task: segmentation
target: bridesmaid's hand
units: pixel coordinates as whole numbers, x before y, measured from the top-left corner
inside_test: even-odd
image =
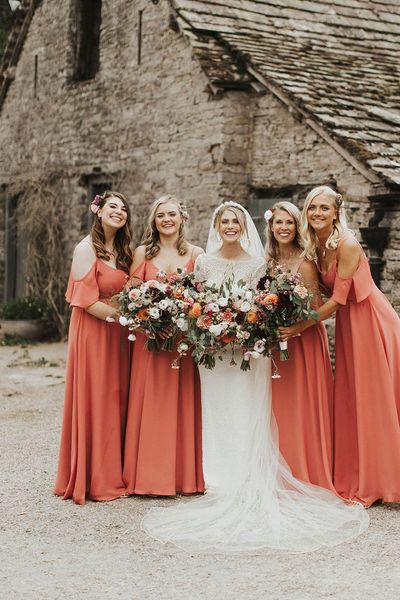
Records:
[[[280,341],[285,341],[293,337],[300,336],[303,331],[309,327],[312,323],[308,321],[302,321],[287,327],[279,327],[278,329],[280,336]]]

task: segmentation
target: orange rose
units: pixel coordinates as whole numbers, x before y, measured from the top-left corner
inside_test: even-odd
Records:
[[[183,288],[177,288],[173,293],[173,297],[177,299],[182,299],[183,297]]]
[[[138,311],[137,316],[141,321],[145,321],[149,319],[149,313],[148,308],[143,308]]]
[[[270,304],[277,304],[278,300],[278,296],[275,294],[268,294],[261,300],[261,304],[265,305],[263,306]]]
[[[258,316],[256,312],[251,310],[247,312],[246,319],[249,323],[254,323],[258,320]]]
[[[207,329],[211,326],[212,322],[212,318],[206,315],[202,315],[197,319],[197,323],[198,327],[205,329]]]
[[[235,340],[236,336],[231,334],[231,335],[228,334],[221,337],[222,341],[227,344],[231,343]]]
[[[188,313],[190,317],[199,317],[201,314],[201,307],[200,303],[196,302],[195,302],[190,309]]]

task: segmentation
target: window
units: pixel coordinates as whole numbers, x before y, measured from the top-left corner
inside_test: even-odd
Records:
[[[101,14],[101,0],[76,0],[75,15],[76,28],[75,31],[75,42],[74,79],[80,81],[90,80],[94,78],[99,69],[100,63],[100,36]]]
[[[82,226],[82,234],[86,235],[92,224],[94,215],[90,209],[89,211],[90,204],[96,194],[100,195],[106,191],[112,189],[112,183],[110,178],[105,175],[91,175],[83,178],[83,183],[87,189],[87,197],[85,201],[85,217]]]

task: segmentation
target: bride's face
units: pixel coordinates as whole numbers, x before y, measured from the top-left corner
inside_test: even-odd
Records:
[[[242,233],[242,229],[237,216],[232,210],[226,208],[221,215],[218,226],[218,233],[220,234],[221,238],[224,243],[234,243],[240,240],[240,237]]]

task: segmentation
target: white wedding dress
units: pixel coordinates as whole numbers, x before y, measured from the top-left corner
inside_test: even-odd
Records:
[[[229,353],[223,361],[217,360],[214,370],[200,369],[202,394],[203,464],[207,492],[204,496],[180,502],[170,508],[152,508],[143,520],[144,531],[158,540],[172,543],[190,552],[254,552],[267,548],[298,552],[312,551],[325,546],[333,546],[357,536],[367,528],[369,520],[366,511],[359,504],[348,505],[329,491],[295,479],[279,453],[276,427],[271,407],[270,359],[252,360],[250,372],[240,370],[240,354],[237,358],[237,366],[230,366],[231,357]],[[220,285],[228,276],[255,285],[265,267],[264,260],[259,257],[233,262],[217,256],[205,254],[196,259],[196,278]]]

